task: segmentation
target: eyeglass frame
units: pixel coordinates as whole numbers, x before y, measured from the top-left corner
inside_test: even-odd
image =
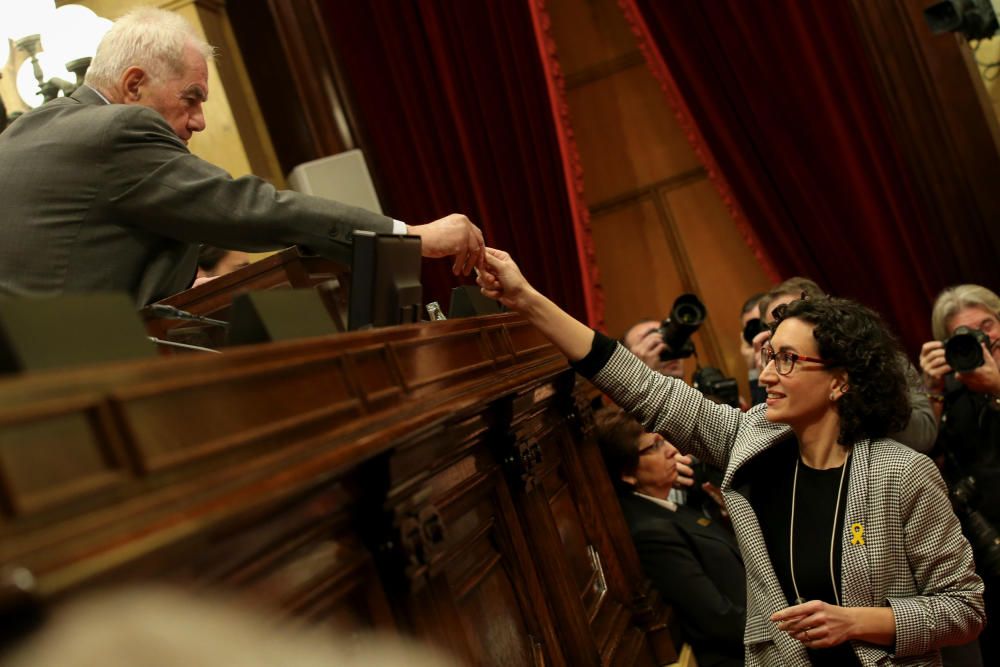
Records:
[[[644,448],[640,448],[638,451],[638,456],[642,456],[654,454],[663,450],[668,444],[666,440],[661,438],[657,438],[654,443]]]
[[[815,357],[811,357],[787,350],[776,352],[769,346],[762,346],[760,352],[761,370],[767,367],[768,363],[774,362],[774,369],[777,374],[783,376],[789,376],[794,370],[795,366],[799,361],[803,361],[815,363],[828,367],[834,365],[830,361]],[[790,365],[786,373],[779,370],[777,359],[779,355],[785,355],[790,358]]]

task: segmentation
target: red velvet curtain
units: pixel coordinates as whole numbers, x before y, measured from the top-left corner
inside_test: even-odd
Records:
[[[810,276],[831,293],[859,299],[884,314],[912,354],[929,336],[930,307],[935,294],[947,284],[963,281],[963,272],[952,256],[940,255],[934,241],[941,233],[915,203],[907,170],[892,139],[891,124],[879,95],[848,2],[712,0],[618,0],[645,50],[648,62],[699,152],[707,161],[725,198],[733,199],[735,218],[751,227],[745,236],[781,277]]]
[[[579,174],[572,173],[572,138],[559,111],[558,88],[553,86],[551,53],[542,54],[546,39],[535,30],[545,16],[538,2],[436,0],[341,2],[319,0],[362,129],[366,155],[375,172],[387,214],[410,223],[426,222],[453,212],[465,213],[483,229],[488,244],[510,251],[530,280],[576,317],[599,327],[603,316],[596,276],[587,258],[587,209],[579,201]],[[438,300],[447,308],[447,291],[461,280],[452,277],[448,261],[424,262],[425,301]]]

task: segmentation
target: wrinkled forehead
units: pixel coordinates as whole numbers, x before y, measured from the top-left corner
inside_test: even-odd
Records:
[[[985,307],[976,305],[978,306],[965,306],[947,320],[947,328],[949,332],[953,331],[960,326],[964,326],[975,329],[991,328],[1000,323],[998,316]]]
[[[209,70],[207,61],[205,57],[193,44],[190,43],[185,46],[181,60],[181,69],[172,77],[174,81],[180,82],[182,86],[186,86],[196,85],[201,86],[207,93],[208,81],[208,74]]]

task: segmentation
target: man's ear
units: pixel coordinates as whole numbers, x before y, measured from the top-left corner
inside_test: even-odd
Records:
[[[634,476],[628,475],[623,473],[621,476],[621,480],[627,484],[634,487],[637,483],[638,479]]]
[[[134,103],[139,101],[142,96],[142,89],[148,81],[148,77],[143,69],[137,66],[130,66],[123,74],[121,78],[121,85],[124,103]]]

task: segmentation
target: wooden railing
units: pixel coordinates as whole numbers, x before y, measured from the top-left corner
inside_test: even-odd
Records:
[[[644,577],[591,433],[593,390],[582,384],[540,333],[515,315],[504,314],[230,349],[219,355],[188,355],[0,379],[0,566],[25,568],[36,576],[36,594],[44,604],[110,583],[164,581],[195,587],[223,587],[305,619],[351,628],[392,628],[427,639],[471,665],[654,665],[677,660],[667,629],[667,613]]]

